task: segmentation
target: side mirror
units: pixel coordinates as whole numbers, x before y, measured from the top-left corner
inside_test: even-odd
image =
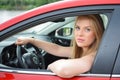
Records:
[[[57,30],[56,31],[56,36],[64,37],[71,36],[73,31],[73,28],[69,27],[63,27],[65,28],[61,28]]]

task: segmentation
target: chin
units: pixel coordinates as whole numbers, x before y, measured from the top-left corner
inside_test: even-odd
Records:
[[[85,46],[81,44],[77,44],[78,47],[83,47]]]

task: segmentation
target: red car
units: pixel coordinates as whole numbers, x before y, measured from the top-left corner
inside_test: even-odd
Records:
[[[0,25],[0,80],[120,80],[120,0],[63,0],[61,1],[45,5],[26,12],[7,21],[1,24]],[[72,78],[63,78],[59,77],[54,73],[46,69],[49,64],[56,60],[63,58],[64,57],[57,57],[49,54],[45,51],[41,49],[39,49],[31,44],[27,44],[23,46],[19,47],[14,44],[17,37],[23,36],[25,37],[27,36],[35,38],[42,39],[49,42],[58,44],[64,46],[69,46],[73,35],[72,34],[73,26],[75,19],[75,17],[79,15],[83,15],[84,14],[99,14],[102,18],[104,22],[105,27],[105,31],[101,42],[94,62],[90,71],[79,75]]]

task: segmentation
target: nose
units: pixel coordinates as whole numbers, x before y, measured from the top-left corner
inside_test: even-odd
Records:
[[[78,33],[79,36],[83,36],[83,32],[84,34],[83,30],[80,29],[78,32]]]

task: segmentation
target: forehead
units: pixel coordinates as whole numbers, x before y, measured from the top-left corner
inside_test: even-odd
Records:
[[[89,18],[85,17],[79,17],[78,19],[77,17],[76,24],[76,25],[81,27],[82,26],[89,26],[89,27],[93,25],[91,20]]]

